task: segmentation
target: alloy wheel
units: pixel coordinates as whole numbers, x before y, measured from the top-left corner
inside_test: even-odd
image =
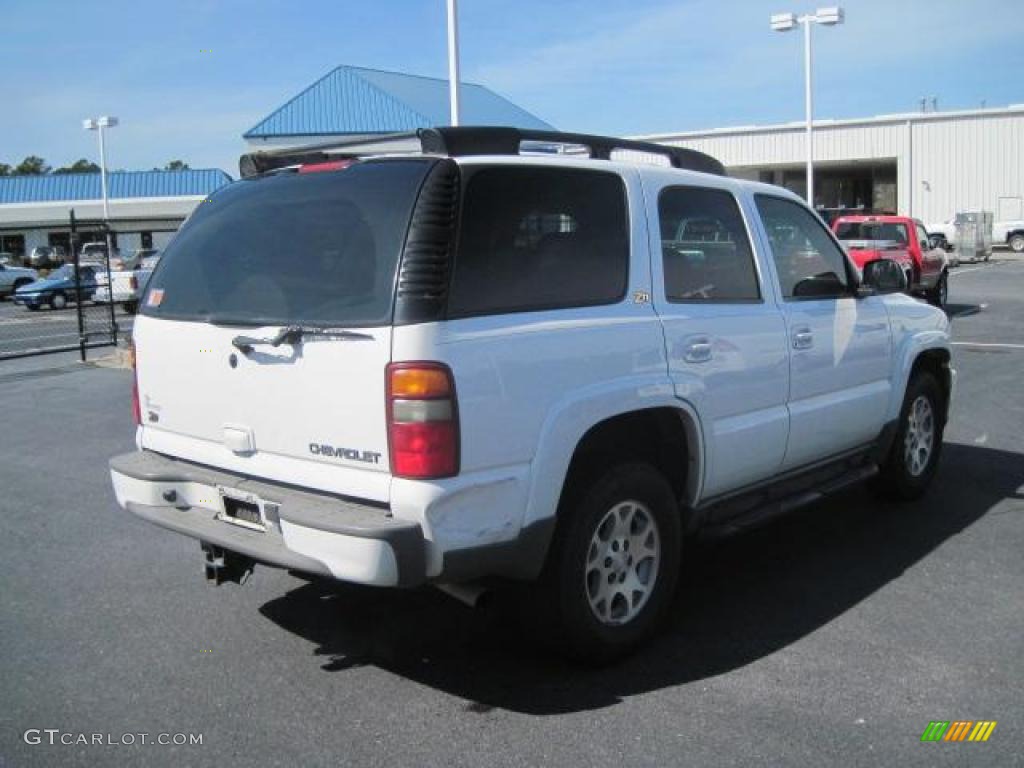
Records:
[[[601,519],[592,535],[585,564],[584,585],[592,613],[602,624],[619,625],[627,623],[636,617],[646,604],[654,589],[661,558],[661,538],[656,521],[650,509],[638,501],[628,500],[616,504]]]
[[[908,415],[908,423],[904,443],[904,458],[906,467],[911,476],[916,477],[920,476],[928,466],[934,447],[935,425],[934,411],[930,401],[925,395],[920,395],[912,402]]]

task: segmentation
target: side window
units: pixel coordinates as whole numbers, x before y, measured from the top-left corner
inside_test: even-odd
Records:
[[[849,294],[849,281],[845,256],[816,217],[802,205],[789,200],[768,195],[756,195],[756,203],[769,239],[783,295],[786,299],[821,298],[836,298]]]
[[[923,251],[927,251],[931,249],[930,241],[927,233],[922,225],[918,223],[915,223],[915,229],[917,238],[920,246]]]
[[[742,302],[757,301],[761,298],[750,244],[735,198],[727,191],[697,187],[669,187],[660,193],[658,202],[666,298],[670,302],[712,301],[723,302]]]
[[[486,167],[467,174],[460,224],[461,229],[449,301],[450,318],[615,303],[625,296],[629,263],[629,232],[625,186],[618,175],[602,171],[517,166]]]

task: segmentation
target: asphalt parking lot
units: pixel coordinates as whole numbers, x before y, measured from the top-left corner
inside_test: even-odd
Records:
[[[580,669],[546,655],[507,611],[475,612],[435,590],[383,591],[305,580],[264,567],[243,587],[208,588],[202,579],[199,544],[131,518],[115,506],[106,470],[107,457],[133,448],[128,372],[78,364],[68,355],[0,363],[0,570],[4,651],[0,663],[0,765],[418,765],[749,766],[1024,765],[1024,393],[1024,260],[997,253],[992,262],[956,269],[949,288],[960,383],[937,481],[926,499],[908,506],[885,504],[861,489],[741,537],[689,546],[672,625],[637,657],[605,670]],[[202,745],[29,745],[22,738],[27,728],[109,734],[202,733]],[[929,720],[998,720],[987,743],[920,743]]]

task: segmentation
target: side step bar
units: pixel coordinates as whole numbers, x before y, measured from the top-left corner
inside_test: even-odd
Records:
[[[873,462],[850,470],[816,488],[798,492],[786,497],[775,499],[730,518],[719,521],[710,521],[701,530],[701,537],[711,539],[720,538],[744,532],[761,526],[781,516],[834,495],[852,486],[863,482],[878,474],[878,467]]]

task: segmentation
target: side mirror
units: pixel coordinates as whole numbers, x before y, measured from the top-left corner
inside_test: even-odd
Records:
[[[861,286],[869,288],[876,294],[885,294],[905,292],[908,288],[906,276],[901,266],[893,260],[883,258],[869,261],[864,265]]]

